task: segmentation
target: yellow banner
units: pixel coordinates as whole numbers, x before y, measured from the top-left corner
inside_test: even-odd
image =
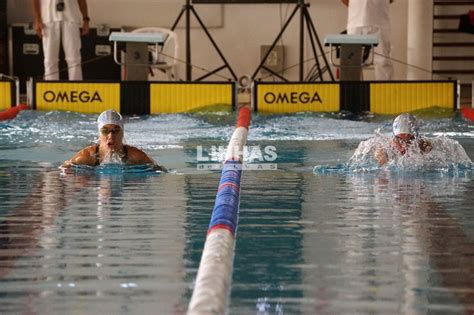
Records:
[[[12,104],[11,103],[12,94],[11,96],[11,88],[12,82],[8,82],[4,81],[0,83],[0,110],[5,110],[11,108]]]
[[[232,111],[232,107],[234,98],[234,85],[230,83],[152,83],[150,86],[150,114],[165,113],[195,112],[224,111]]]
[[[311,111],[312,112],[336,112],[340,110],[340,90],[339,83],[320,84],[316,83],[301,84],[283,83],[281,84],[258,84],[256,101],[257,111],[267,113],[285,113]]]
[[[120,112],[120,83],[98,83],[76,82],[36,82],[35,87],[36,109],[45,111],[58,110],[71,111],[83,113],[99,113],[108,109],[113,109]]]
[[[377,114],[396,114],[404,112],[411,112],[423,109],[432,108],[436,107],[440,108],[455,109],[455,103],[456,85],[451,82],[408,82],[404,83],[398,82],[392,83],[370,83],[370,111]]]

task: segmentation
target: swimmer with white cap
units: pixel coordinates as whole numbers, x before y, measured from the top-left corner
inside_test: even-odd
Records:
[[[67,168],[73,165],[82,165],[97,166],[105,162],[117,162],[125,164],[138,165],[152,165],[156,170],[167,171],[164,167],[159,165],[144,152],[137,148],[123,143],[124,131],[124,124],[122,116],[117,112],[113,110],[107,110],[100,114],[97,121],[98,125],[99,137],[98,143],[89,146],[83,149],[70,159],[64,162],[62,167]]]
[[[432,150],[432,145],[428,140],[424,139],[419,136],[419,129],[416,118],[412,115],[407,113],[404,113],[395,118],[393,125],[393,133],[392,146],[395,152],[401,155],[405,155],[414,142],[417,144],[421,153],[427,153]],[[381,166],[388,162],[389,158],[387,152],[382,147],[375,150],[375,157],[379,164]]]

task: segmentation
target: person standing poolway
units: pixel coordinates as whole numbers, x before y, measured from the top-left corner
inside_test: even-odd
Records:
[[[123,144],[124,130],[124,125],[122,116],[117,112],[113,110],[107,110],[100,114],[97,121],[99,133],[99,142],[83,149],[70,159],[63,163],[62,168],[68,168],[74,165],[82,165],[97,166],[105,162],[116,162],[125,164],[140,165],[152,165],[155,170],[168,171],[165,167],[159,165],[144,152],[133,146]]]
[[[354,35],[377,35],[379,40],[378,44],[374,49],[375,80],[391,80],[393,77],[393,64],[389,58],[391,54],[391,33],[389,7],[393,0],[341,0],[348,8],[347,34]]]
[[[409,150],[413,149],[413,145],[417,146],[419,150],[422,154],[430,152],[432,148],[432,144],[427,140],[419,136],[419,128],[416,119],[412,114],[404,113],[395,118],[393,125],[393,138],[391,144],[391,146],[396,154],[405,155]],[[375,158],[381,167],[389,161],[389,156],[387,152],[384,148],[377,148],[374,153]]]
[[[86,0],[32,0],[33,11],[35,20],[35,30],[38,36],[42,39],[44,56],[45,80],[59,80],[59,53],[61,42],[64,51],[68,69],[69,80],[83,80],[81,61],[81,34],[85,35],[89,33],[89,19],[87,4]]]

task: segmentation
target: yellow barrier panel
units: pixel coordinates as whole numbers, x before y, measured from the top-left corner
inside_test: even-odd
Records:
[[[285,113],[309,111],[314,112],[336,112],[340,110],[340,87],[338,83],[317,84],[319,83],[303,84],[300,83],[296,84],[287,83],[281,84],[265,84],[257,84],[257,92],[256,103],[258,112],[271,113]]]
[[[397,114],[403,112],[411,112],[423,109],[438,107],[440,108],[455,109],[455,103],[456,85],[452,82],[407,82],[405,83],[396,82],[392,83],[370,83],[370,111],[377,114]]]
[[[12,104],[11,103],[12,98],[11,91],[11,86],[12,82],[0,82],[0,110],[5,110],[11,108]]]
[[[150,114],[165,113],[193,112],[200,111],[232,111],[232,107],[234,98],[234,85],[230,83],[152,83],[150,86]]]
[[[113,109],[120,112],[120,83],[98,83],[76,82],[36,82],[35,89],[36,105],[36,109],[45,111],[58,110],[71,111],[83,113],[99,113],[108,109]]]

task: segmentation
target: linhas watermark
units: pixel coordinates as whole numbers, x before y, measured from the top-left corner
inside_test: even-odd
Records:
[[[197,146],[196,149],[197,170],[219,170],[223,168],[225,160],[230,159],[236,160],[243,157],[243,164],[233,164],[232,167],[244,170],[274,170],[278,169],[277,164],[275,162],[278,157],[277,151],[275,146],[270,145],[265,147],[257,146],[244,146],[242,149],[237,146],[225,147],[227,146],[211,146],[209,147]]]

